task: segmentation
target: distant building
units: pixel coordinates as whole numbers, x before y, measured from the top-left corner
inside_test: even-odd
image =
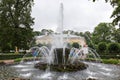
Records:
[[[72,43],[76,42],[80,44],[82,46],[86,44],[86,42],[84,38],[84,37],[73,35],[68,35],[64,34],[63,36],[65,41],[72,44]],[[38,43],[45,44],[49,44],[54,40],[53,36],[49,35],[44,35],[40,36],[36,36],[36,44],[40,44]]]

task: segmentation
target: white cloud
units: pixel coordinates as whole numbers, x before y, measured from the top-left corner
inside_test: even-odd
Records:
[[[91,1],[87,0],[62,0],[62,1],[64,5],[64,29],[73,29],[77,31],[93,31],[94,27],[101,22],[108,22],[113,21],[110,19],[110,15],[111,15],[113,10],[112,6],[108,3],[105,3],[104,0],[100,0],[94,3],[90,0]],[[40,30],[44,28],[48,29],[52,29],[55,30],[57,28],[58,24],[58,20],[60,1],[58,0],[35,0],[35,4],[33,8],[32,15],[34,18],[35,16],[35,21],[34,30]]]

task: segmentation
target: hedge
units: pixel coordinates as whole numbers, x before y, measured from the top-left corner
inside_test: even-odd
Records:
[[[115,53],[120,53],[120,45],[117,43],[109,43],[108,46],[108,52],[111,53],[117,54]]]
[[[98,44],[98,48],[97,48],[99,53],[105,53],[107,49],[107,46],[105,42],[101,42]]]
[[[21,58],[25,55],[23,54],[4,54],[0,55],[0,60],[8,60],[12,59]]]

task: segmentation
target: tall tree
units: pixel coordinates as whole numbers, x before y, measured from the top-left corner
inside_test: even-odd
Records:
[[[108,43],[113,41],[114,39],[113,32],[114,34],[115,28],[111,23],[101,23],[96,27],[95,28],[93,34],[93,35],[92,39],[95,44],[98,44],[100,42],[104,42]]]
[[[35,31],[33,32],[34,36],[39,36],[43,34],[39,31]]]
[[[83,36],[85,39],[88,46],[94,49],[95,49],[94,43],[93,43],[91,39],[92,39],[92,34],[88,31],[86,31]]]
[[[113,33],[115,41],[118,43],[120,43],[120,28],[118,29],[116,29],[114,33]]]
[[[116,24],[114,25],[118,24],[118,23],[120,20],[120,0],[105,0],[106,2],[110,2],[111,4],[114,8],[114,10],[111,16],[111,17],[115,18],[113,20],[113,24]],[[96,0],[93,0],[94,3]]]
[[[29,44],[33,37],[33,35],[32,31],[33,31],[31,27],[34,23],[34,21],[32,20],[34,20],[31,16],[31,9],[33,4],[33,0],[0,0],[0,46],[3,51],[7,49],[6,48],[10,49],[14,49],[15,47],[15,46],[19,48],[23,48],[26,49],[29,45]]]
[[[42,35],[48,35],[54,33],[54,31],[50,29],[42,29],[41,31]]]

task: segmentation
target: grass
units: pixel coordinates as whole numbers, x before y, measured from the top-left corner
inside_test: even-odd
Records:
[[[21,58],[16,58],[18,59],[14,59],[14,62],[19,62],[23,59]]]
[[[101,59],[102,61],[102,63],[107,64],[113,64],[117,65],[120,64],[120,59]],[[22,59],[22,58],[18,58],[13,60],[16,62],[20,62]],[[29,58],[25,58],[25,60],[30,60],[34,58],[31,57],[27,57]],[[93,61],[93,62],[97,60],[95,59],[88,59],[88,61]],[[1,60],[0,62],[2,62]]]
[[[34,57],[27,57],[25,58],[20,58],[14,59],[14,62],[20,62],[21,60],[26,61],[30,61],[34,60],[34,59]],[[35,58],[36,59],[38,59],[39,61],[40,57],[37,58]]]
[[[120,64],[120,60],[116,59],[102,59],[102,62],[106,64]]]
[[[120,64],[120,59],[101,59],[102,63],[107,64],[116,64],[114,65]],[[93,58],[88,58],[85,60],[90,61],[96,62],[95,61],[97,60]]]

